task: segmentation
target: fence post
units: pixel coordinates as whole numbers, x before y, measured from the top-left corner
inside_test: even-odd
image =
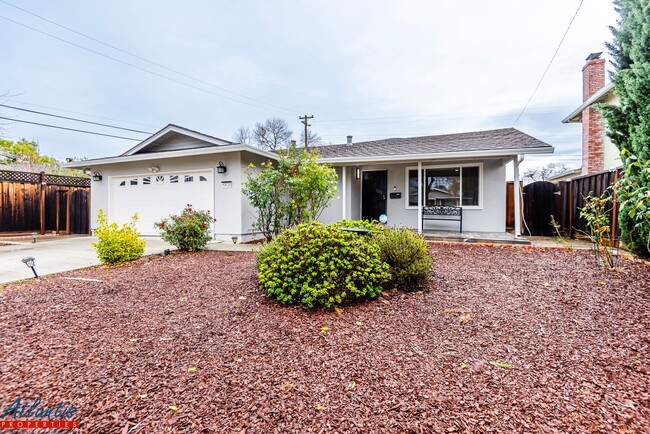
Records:
[[[619,169],[617,168],[614,173],[613,191],[612,202],[613,207],[612,212],[612,216],[610,224],[610,237],[611,245],[614,246],[614,238],[615,240],[618,224],[618,214],[617,193],[616,186],[618,182],[619,176]]]
[[[89,185],[87,192],[87,211],[88,231],[88,235],[92,235],[92,231],[91,227],[92,227],[91,206],[91,188]]]
[[[45,234],[45,197],[46,183],[45,172],[40,172],[39,202],[40,202],[39,210],[40,218],[40,234],[43,235]]]
[[[570,239],[574,239],[573,227],[574,205],[574,200],[573,202],[574,194],[574,189],[575,181],[571,180],[569,182],[569,204],[568,208],[569,212],[569,227],[568,236]]]

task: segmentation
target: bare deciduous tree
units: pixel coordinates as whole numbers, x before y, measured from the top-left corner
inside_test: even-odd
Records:
[[[282,149],[287,147],[293,134],[286,120],[274,117],[268,119],[263,123],[256,123],[255,127],[252,132],[254,142],[259,147],[263,149],[274,150]]]
[[[308,129],[308,145],[311,146],[317,146],[321,144],[323,142],[321,138],[318,134],[314,132],[310,129]],[[305,131],[301,131],[300,140],[299,139],[299,144],[304,144],[305,141],[304,132]]]
[[[524,172],[523,177],[523,181],[528,183],[532,182],[541,181],[545,181],[552,177],[561,173],[566,172],[570,170],[564,163],[557,163],[551,162],[539,167],[529,169]]]
[[[249,126],[240,126],[237,130],[233,136],[233,140],[238,143],[249,145],[253,143],[253,135]]]

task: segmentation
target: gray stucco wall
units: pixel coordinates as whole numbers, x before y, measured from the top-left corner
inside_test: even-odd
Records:
[[[342,167],[334,167],[338,178],[337,189],[333,198],[330,203],[328,207],[324,209],[319,219],[318,220],[326,224],[334,222],[342,218],[342,208],[343,186]]]
[[[103,181],[91,183],[92,202],[91,206],[92,220],[91,227],[95,227],[96,218],[100,208],[107,210],[111,219],[109,187],[109,177],[149,174],[148,167],[159,166],[161,174],[195,170],[215,169],[221,160],[227,167],[227,173],[219,174],[214,170],[214,214],[217,220],[214,226],[215,238],[231,242],[231,236],[239,236],[239,243],[262,237],[253,230],[256,213],[241,190],[246,177],[244,171],[251,163],[258,167],[266,158],[247,152],[228,153],[190,157],[162,158],[153,160],[96,166],[90,169],[102,173]],[[481,209],[464,209],[463,214],[465,231],[505,232],[505,206],[506,205],[505,168],[506,160],[480,160],[483,165],[482,178],[483,199]],[[407,209],[406,168],[418,165],[409,164],[361,166],[363,170],[388,170],[388,193],[395,191],[402,193],[402,199],[387,199],[388,224],[394,226],[406,226],[417,228],[417,209]],[[341,219],[343,215],[343,199],[346,198],[345,217],[358,220],[361,216],[361,180],[356,179],[354,166],[346,166],[345,183],[343,177],[343,168],[335,167],[338,177],[337,191],[329,207],[325,209],[319,220],[328,223]],[[427,229],[457,230],[459,224],[434,221],[427,224]],[[228,189],[224,181],[232,182]],[[422,166],[435,165],[431,161]],[[455,162],[445,162],[446,166]]]
[[[247,197],[242,193],[240,198],[241,216],[242,240],[245,241],[249,241],[263,238],[263,235],[254,229],[257,213],[256,209],[252,207]],[[241,166],[240,164],[241,180],[242,184],[247,180],[246,172],[251,164],[256,167],[250,169],[252,173],[256,173],[260,171],[260,164],[269,161],[268,158],[247,152],[243,152],[241,155]]]
[[[234,152],[212,155],[206,155],[191,157],[163,158],[153,160],[104,165],[94,167],[90,166],[92,171],[98,171],[103,177],[102,181],[91,183],[91,228],[96,227],[96,219],[100,208],[107,212],[111,220],[111,213],[109,201],[109,177],[148,174],[148,167],[158,166],[161,174],[203,169],[215,169],[221,160],[227,167],[227,173],[219,174],[214,170],[214,208],[213,213],[217,221],[214,226],[214,232],[217,239],[229,240],[232,235],[242,235],[241,202],[241,161],[240,152]],[[232,181],[232,188],[222,188],[222,181]]]
[[[506,160],[497,159],[495,160],[485,160],[454,162],[423,162],[423,167],[434,165],[449,165],[475,163],[483,163],[482,180],[483,197],[482,204],[482,209],[472,209],[468,208],[463,210],[463,231],[505,232],[506,228],[505,218],[506,196],[505,168]],[[387,198],[387,205],[388,225],[395,226],[406,226],[414,228],[418,226],[416,209],[408,209],[406,203],[408,192],[406,185],[406,167],[417,167],[417,163],[392,164],[361,166],[361,170],[387,170],[388,193],[401,191],[402,197],[398,199]],[[350,166],[346,169],[347,179],[346,197],[348,202],[346,216],[352,219],[361,219],[361,181],[355,179],[355,167]],[[333,203],[321,220],[327,222],[339,219],[341,215],[341,195],[337,194]],[[437,230],[458,230],[458,222],[431,221],[426,224],[426,229]],[[337,166],[337,173],[341,173],[341,168]]]

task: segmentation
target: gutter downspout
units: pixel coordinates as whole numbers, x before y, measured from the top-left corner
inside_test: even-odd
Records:
[[[519,178],[519,165],[524,159],[524,155],[518,155],[513,158],[514,180],[514,214],[515,236],[520,238],[521,234],[521,218],[522,214],[521,193],[521,186]]]
[[[422,162],[418,160],[418,164],[417,191],[418,202],[417,211],[417,223],[418,233],[423,233],[422,220],[422,207],[423,203],[422,196]]]
[[[342,219],[345,220],[346,218],[346,199],[347,201],[346,192],[347,183],[346,180],[346,166],[342,166],[342,192],[341,196],[342,204]]]

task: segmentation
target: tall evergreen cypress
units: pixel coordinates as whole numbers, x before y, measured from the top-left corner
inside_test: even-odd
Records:
[[[623,241],[633,253],[646,258],[650,258],[650,0],[616,0],[614,4],[616,10],[620,15],[617,28],[611,28],[615,40],[607,46],[613,58],[612,63],[615,69],[612,75],[614,86],[614,92],[620,100],[620,105],[606,105],[601,107],[608,124],[608,135],[619,149],[623,166],[623,173],[617,188],[617,192],[621,207],[619,218]]]

